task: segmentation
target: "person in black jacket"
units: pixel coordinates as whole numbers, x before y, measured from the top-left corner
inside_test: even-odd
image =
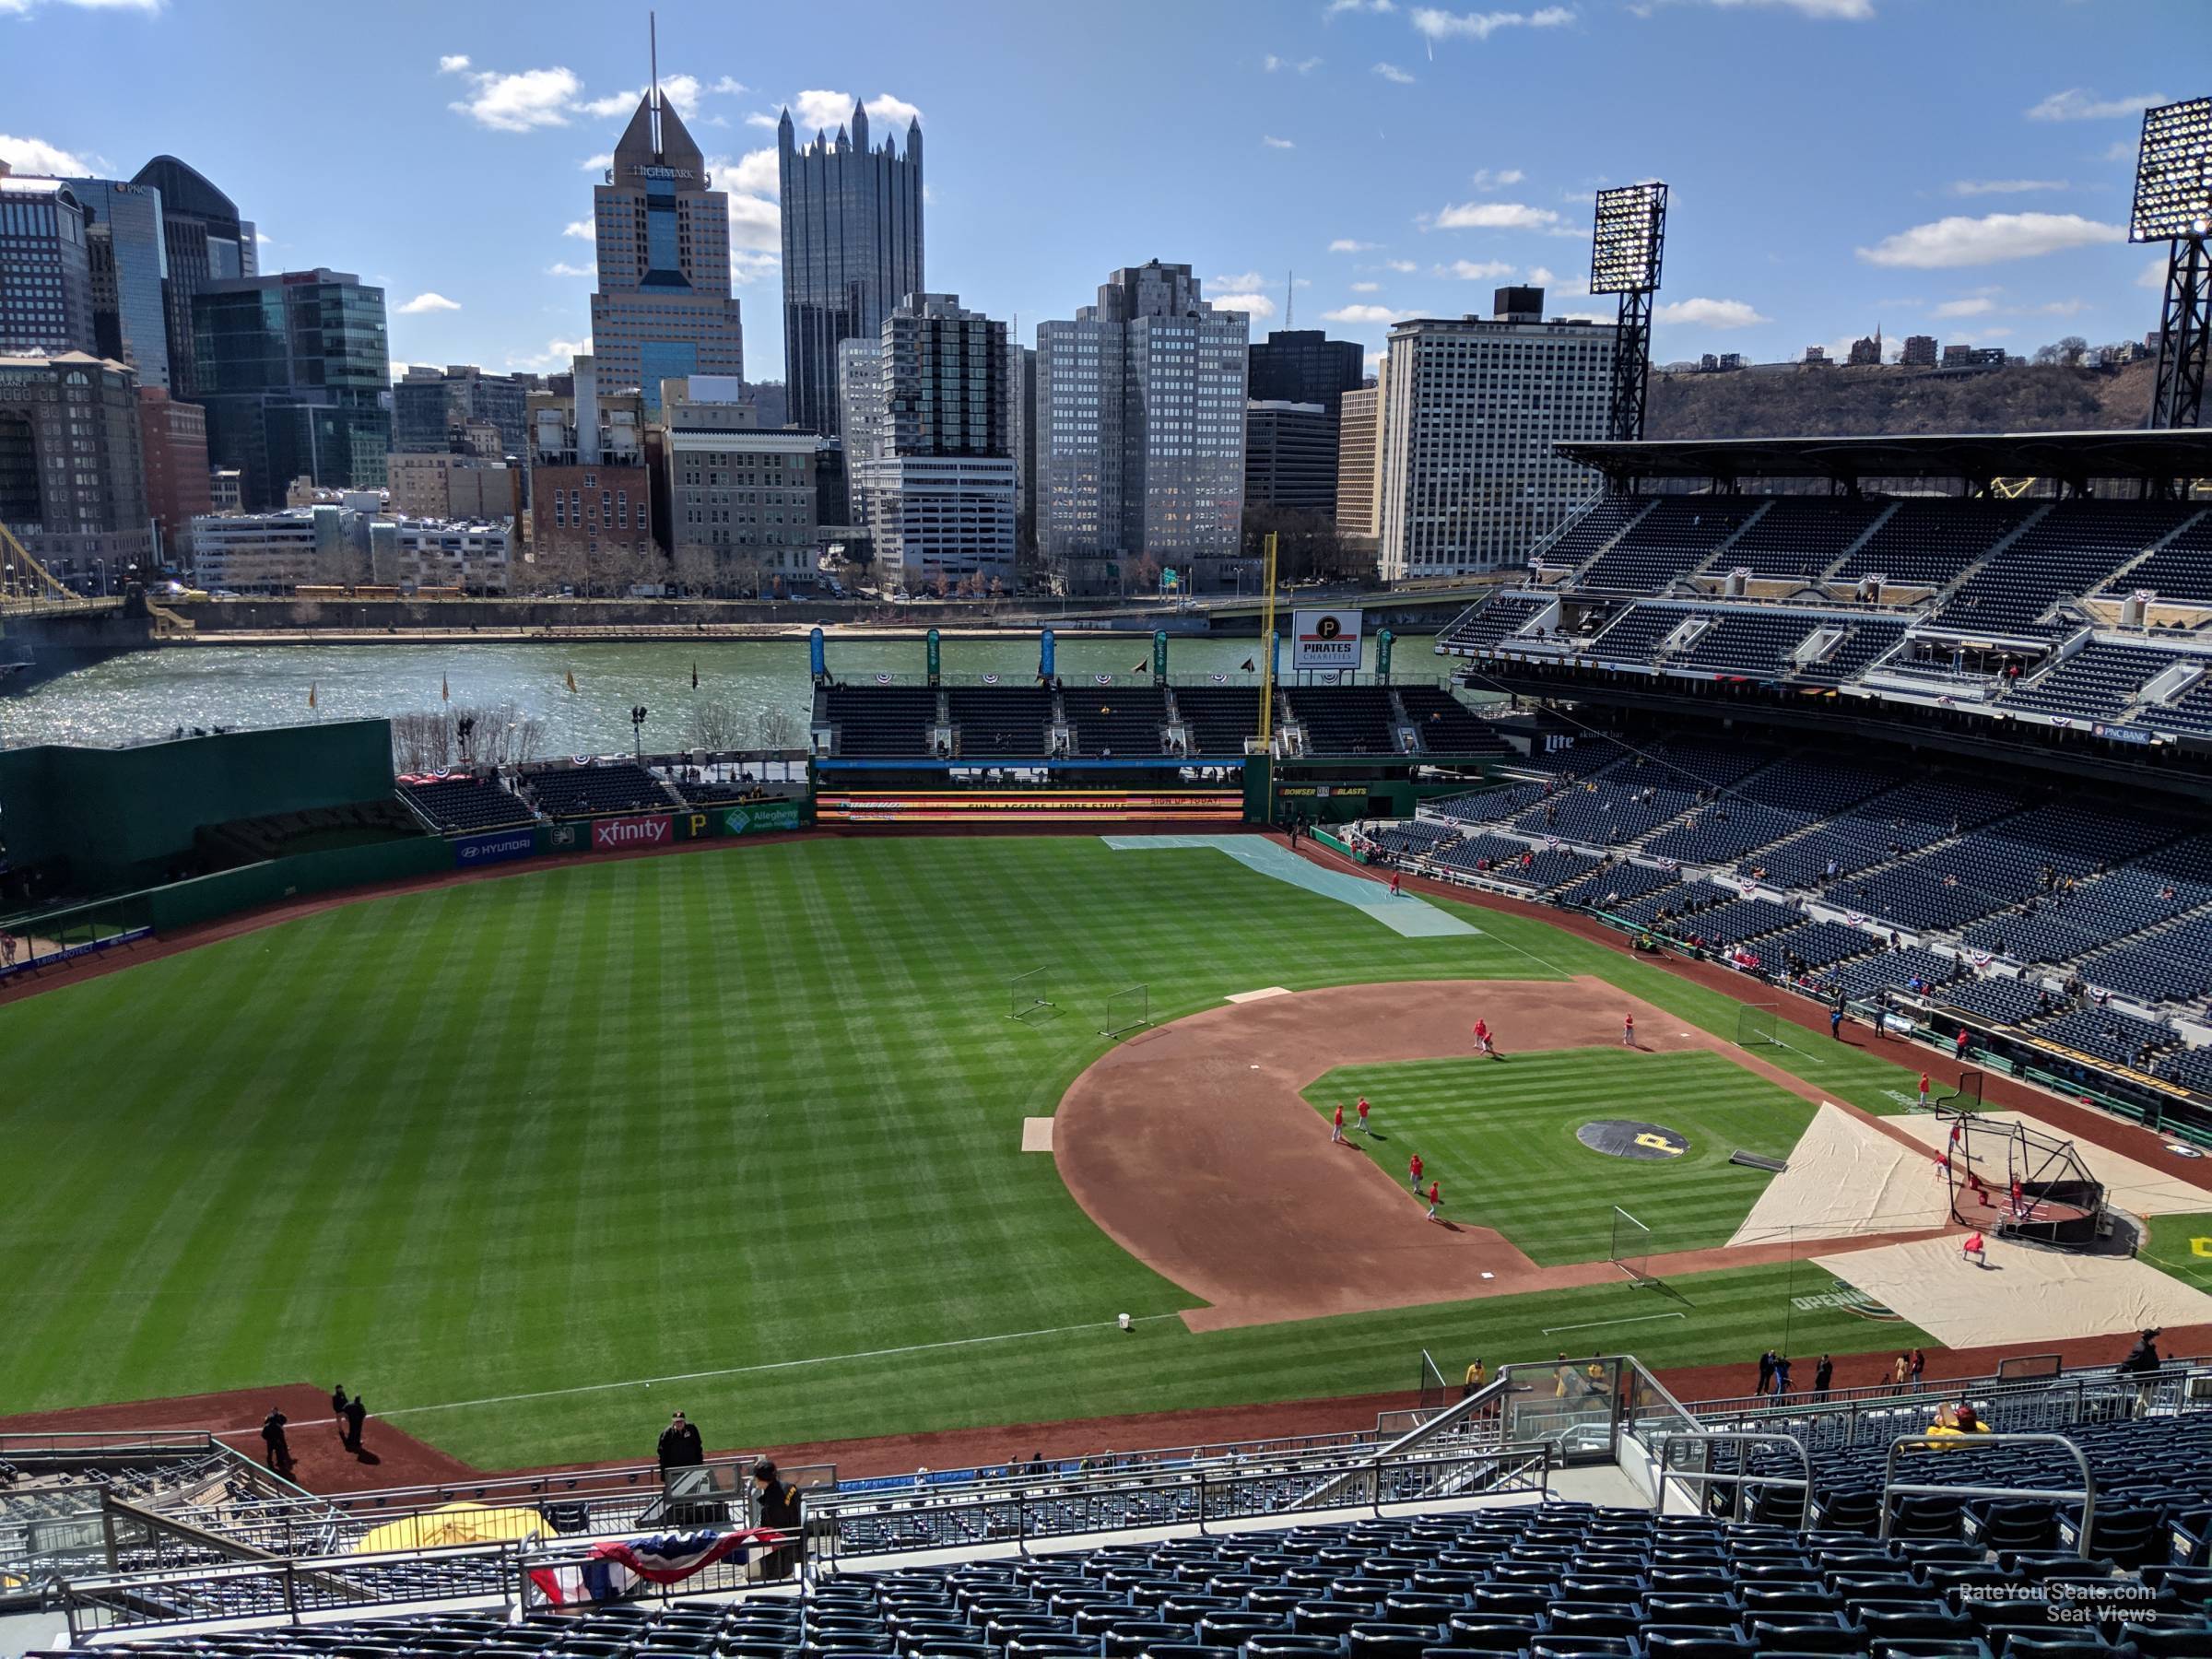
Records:
[[[1819,1358],[1814,1374],[1814,1396],[1816,1401],[1824,1402],[1829,1399],[1833,1370],[1831,1358],[1824,1353]]]
[[[362,1432],[367,1412],[363,1399],[358,1394],[347,1405],[342,1415],[346,1428],[343,1444],[347,1449],[359,1453],[362,1449]]]
[[[682,1411],[676,1411],[656,1441],[657,1461],[665,1476],[670,1469],[700,1465],[704,1461],[702,1438],[696,1426],[690,1423]]]
[[[2136,1374],[2139,1379],[2134,1414],[2138,1418],[2148,1415],[2154,1385],[2148,1378],[2161,1369],[2162,1363],[2155,1341],[2162,1333],[2162,1329],[2144,1329],[2136,1344],[2117,1368],[2123,1373]]]
[[[283,1475],[293,1464],[285,1431],[288,1419],[279,1407],[272,1406],[261,1429],[261,1435],[265,1441],[265,1457],[267,1466],[273,1471]]]
[[[759,1503],[759,1525],[782,1533],[786,1540],[763,1558],[761,1577],[772,1579],[786,1577],[800,1558],[803,1532],[800,1495],[796,1488],[781,1478],[774,1462],[763,1458],[751,1469]]]

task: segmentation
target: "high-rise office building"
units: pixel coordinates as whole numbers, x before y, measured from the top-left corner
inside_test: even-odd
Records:
[[[93,356],[97,344],[86,210],[71,186],[63,180],[14,175],[0,162],[0,353],[28,356],[80,352]]]
[[[100,582],[114,592],[130,568],[149,569],[153,556],[135,378],[125,366],[79,352],[37,355],[0,354],[0,518],[33,556],[57,577]]]
[[[1340,535],[1372,550],[1378,531],[1377,464],[1378,421],[1382,393],[1380,383],[1343,393],[1339,410],[1335,524]]]
[[[390,391],[384,293],[352,275],[321,269],[210,281],[194,297],[195,378],[204,389],[196,400],[206,408],[209,448],[215,465],[240,468],[249,511],[282,503],[289,481],[303,477],[328,489],[379,488],[385,483],[385,457],[390,446]]]
[[[165,290],[168,266],[163,202],[157,187],[119,181],[86,178],[67,182],[85,209],[89,252],[93,266],[95,335],[100,355],[127,363],[136,371],[141,386],[165,388],[171,384]]]
[[[648,418],[657,418],[661,382],[694,375],[743,376],[743,335],[740,302],[732,296],[727,194],[712,189],[702,154],[674,109],[661,100],[656,87],[648,89],[617,146],[605,182],[593,190],[599,287],[591,300],[593,351],[601,388],[639,388]]]
[[[1616,330],[1613,325],[1573,320],[1506,321],[1508,298],[1526,291],[1500,290],[1499,318],[1415,319],[1394,325],[1388,338],[1380,441],[1379,567],[1384,580],[1488,571],[1522,562],[1531,547],[1598,486],[1596,474],[1555,453],[1558,442],[1598,441],[1606,436]],[[1509,314],[1527,314],[1517,297]]]
[[[575,358],[571,374],[550,376],[548,389],[529,395],[527,409],[533,586],[574,588],[579,594],[620,584],[650,566],[659,578],[659,559],[652,526],[652,474],[647,463],[643,395],[636,387],[603,390],[594,358]]]
[[[1246,403],[1244,500],[1246,511],[1260,506],[1333,518],[1336,493],[1336,424],[1322,404],[1255,399]]]
[[[488,373],[475,365],[410,365],[403,378],[393,386],[394,452],[419,454],[477,453],[470,439],[471,423],[488,423],[497,429],[496,449],[500,457],[523,455],[527,442],[525,411],[530,394],[540,387],[536,375]]]
[[[164,250],[164,309],[170,386],[178,396],[195,400],[203,389],[197,380],[193,300],[207,282],[258,275],[256,231],[253,224],[241,218],[234,202],[196,171],[173,157],[161,155],[146,163],[131,182],[159,194]]]
[[[185,561],[190,554],[192,520],[213,512],[205,412],[200,406],[172,399],[164,388],[143,385],[136,389],[147,507],[161,539],[161,551],[171,564]]]
[[[1016,512],[1016,560],[1018,571],[1025,580],[1033,573],[1037,552],[1037,361],[1035,348],[1009,343],[1007,360],[1009,436],[1015,472]]]
[[[1007,325],[960,307],[957,296],[916,294],[884,319],[873,355],[846,341],[840,347],[845,394],[845,441],[855,519],[868,529],[884,583],[913,592],[1010,586],[1015,577],[1015,466],[1010,449]]]
[[[1938,342],[1935,336],[1921,335],[1908,335],[1904,343],[1900,362],[1906,366],[1925,367],[1936,367],[1938,362]]]
[[[1331,340],[1320,330],[1277,330],[1249,347],[1248,397],[1253,401],[1276,401],[1322,405],[1333,421],[1338,417],[1341,394],[1362,386],[1365,377],[1363,347],[1357,342]]]
[[[923,143],[918,119],[909,123],[903,157],[889,140],[871,148],[867,112],[856,103],[848,127],[800,147],[788,109],[778,127],[786,379],[790,419],[794,425],[831,437],[841,432],[837,382],[837,347],[844,339],[876,339],[888,312],[924,288]]]
[[[774,592],[813,582],[817,567],[816,434],[793,429],[763,429],[736,377],[696,376],[669,382],[663,389],[661,426],[662,492],[668,508],[673,572],[681,585],[723,594]]]
[[[1248,316],[1217,310],[1203,299],[1190,265],[1153,263],[1116,271],[1074,320],[1044,322],[1038,335],[1038,482],[1041,553],[1054,582],[1072,594],[1096,594],[1125,587],[1135,579],[1172,569],[1194,592],[1233,587],[1240,560]]]

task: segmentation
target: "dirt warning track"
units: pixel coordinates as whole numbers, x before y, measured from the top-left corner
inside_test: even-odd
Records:
[[[1351,1147],[1336,1147],[1300,1091],[1331,1067],[1467,1055],[1478,1011],[1510,1053],[1621,1043],[1623,1015],[1633,1013],[1640,1050],[1715,1052],[1816,1103],[1819,1090],[1594,977],[1553,982],[1450,981],[1348,986],[1270,997],[1206,1011],[1130,1038],[1084,1072],[1063,1099],[1054,1121],[1053,1155],[1066,1186],[1100,1228],[1139,1260],[1211,1305],[1183,1314],[1195,1331],[1617,1281],[1621,1270],[1606,1261],[1540,1267],[1498,1231],[1458,1218],[1450,1227],[1430,1222],[1394,1173]],[[1787,1259],[1792,1246],[1780,1242],[1653,1256],[1653,1272],[1677,1274]],[[1896,1241],[1902,1234],[1835,1242],[1831,1250]]]

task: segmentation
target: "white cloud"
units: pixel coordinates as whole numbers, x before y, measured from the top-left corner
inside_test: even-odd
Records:
[[[750,195],[773,197],[780,193],[780,168],[777,149],[763,147],[748,152],[734,162],[725,157],[710,159],[709,169],[717,188]]]
[[[1470,203],[1448,206],[1440,212],[1433,222],[1438,229],[1540,229],[1558,224],[1560,216],[1554,211],[1515,203]]]
[[[95,171],[89,162],[75,154],[34,137],[18,137],[0,133],[0,161],[6,161],[14,171],[29,176],[86,177]]]
[[[865,107],[872,120],[879,122],[891,122],[903,126],[919,121],[922,112],[917,105],[886,93],[867,100]]]
[[[805,131],[833,130],[847,124],[855,103],[864,101],[843,91],[815,88],[802,90],[792,102],[796,124]],[[921,112],[917,105],[886,93],[865,100],[864,106],[871,121],[888,121],[901,125],[919,119]]]
[[[1876,15],[1870,0],[1709,0],[1712,5],[1724,9],[1732,9],[1747,6],[1779,6],[1797,12],[1806,17],[1824,20],[1869,20]]]
[[[1394,323],[1411,313],[1395,311],[1381,305],[1369,303],[1354,303],[1324,313],[1324,320],[1342,324],[1384,324]]]
[[[1331,241],[1328,251],[1332,253],[1357,253],[1373,250],[1378,244],[1348,238],[1339,238]]]
[[[1324,22],[1332,20],[1340,14],[1366,12],[1377,14],[1389,14],[1396,9],[1394,0],[1331,0],[1324,14]]]
[[[1295,141],[1264,134],[1260,140],[1265,147],[1288,150],[1295,147]]]
[[[1560,27],[1574,21],[1576,14],[1571,7],[1555,6],[1526,14],[1516,11],[1459,14],[1433,7],[1416,7],[1410,15],[1414,28],[1432,41],[1453,38],[1466,38],[1483,41],[1499,29],[1522,27],[1539,28]]]
[[[2072,188],[2067,181],[2011,179],[2007,180],[1959,180],[1947,185],[1947,193],[1953,195],[1968,197],[1993,194],[2010,194],[2065,191]]]
[[[571,222],[564,227],[562,232],[564,236],[590,241],[595,241],[595,232],[593,221],[589,218],[582,218]]]
[[[460,303],[433,291],[426,291],[395,307],[398,315],[414,315],[432,312],[459,311]]]
[[[563,126],[583,83],[567,67],[559,66],[506,74],[473,71],[464,72],[473,89],[471,95],[448,106],[489,129],[519,133],[543,126]]]
[[[1358,281],[1349,285],[1351,291],[1357,293],[1374,293],[1380,291],[1382,284],[1372,281]]]
[[[767,198],[733,191],[729,195],[729,216],[734,262],[740,257],[737,250],[773,253],[781,253],[780,210],[776,202]]]
[[[1743,300],[1693,298],[1684,300],[1661,304],[1654,309],[1654,320],[1660,323],[1725,329],[1753,326],[1771,321]]]
[[[439,61],[439,73],[443,74],[455,74],[467,70],[471,65],[471,59],[465,54],[442,54]]]
[[[2101,154],[2101,159],[2107,162],[2133,162],[2139,158],[2139,139],[2130,138],[2112,141]]]
[[[1373,352],[1363,355],[1363,366],[1371,372],[1376,371],[1386,359],[1387,352]]]
[[[1547,267],[1537,265],[1530,268],[1526,274],[1526,281],[1532,285],[1548,288],[1555,280],[1554,273]]]
[[[580,340],[556,338],[547,341],[545,351],[525,355],[510,354],[507,362],[509,369],[550,370],[566,370],[573,358],[591,355],[593,347],[589,335]]]
[[[1384,263],[1390,270],[1403,274],[1411,274],[1418,269],[1417,262],[1406,259],[1394,259]]]
[[[1275,317],[1277,308],[1275,301],[1264,293],[1243,292],[1214,295],[1209,301],[1217,311],[1230,311],[1245,312],[1255,319],[1263,320]]]
[[[779,127],[780,122],[778,115],[761,112],[756,112],[747,114],[744,119],[746,124],[773,131]]]
[[[696,114],[705,88],[697,77],[687,74],[673,74],[660,77],[659,86],[663,98],[688,120]],[[587,101],[580,106],[584,114],[596,118],[629,117],[644,98],[648,88],[641,87],[617,91]]]
[[[547,274],[559,276],[580,277],[596,277],[596,266],[592,265],[574,265],[561,260],[548,266]]]
[[[1411,73],[1397,65],[1385,61],[1376,63],[1371,66],[1371,73],[1394,84],[1406,85],[1413,84],[1417,78]]]
[[[1889,236],[1871,248],[1858,248],[1858,257],[1874,265],[1927,269],[1959,267],[2041,255],[2071,248],[2125,240],[2124,229],[2071,214],[2023,213],[1947,218]]]
[[[750,90],[747,86],[730,76],[723,75],[711,86],[710,90],[716,94],[735,96],[743,94]]]
[[[1962,318],[1986,314],[1995,310],[1994,301],[1985,294],[1942,302],[1934,308],[1932,315],[1937,318]]]
[[[1475,189],[1486,191],[1508,187],[1525,182],[1526,174],[1522,169],[1494,170],[1484,168],[1476,170],[1471,181]]]
[[[2024,112],[2029,119],[2042,121],[2093,120],[2140,116],[2147,107],[2167,101],[2162,93],[2100,100],[2082,88],[2074,88],[2053,93]]]
[[[2076,315],[2088,309],[2087,302],[2077,298],[2065,300],[2049,301],[2040,305],[2016,310],[2013,314],[2026,315],[2068,317]]]
[[[734,283],[742,286],[757,281],[780,267],[780,258],[777,253],[734,248],[732,254]]]
[[[580,165],[580,170],[588,172],[603,172],[612,167],[613,159],[611,153],[600,153],[586,158]]]
[[[1453,262],[1449,265],[1440,265],[1434,267],[1434,275],[1465,280],[1477,280],[1510,276],[1515,268],[1511,263],[1500,261],[1473,262],[1463,258]]]
[[[1248,291],[1264,288],[1265,279],[1256,270],[1235,275],[1217,275],[1206,279],[1206,288],[1221,291]]]
[[[2161,253],[2153,256],[2136,280],[2135,287],[2152,291],[2163,292],[2169,273],[2170,258],[2167,253]]]
[[[61,0],[64,4],[86,10],[132,10],[152,15],[160,11],[166,0]],[[29,15],[40,4],[40,0],[0,0],[0,16]]]
[[[1302,76],[1310,74],[1322,64],[1323,59],[1317,56],[1293,61],[1271,53],[1262,58],[1263,72],[1271,73],[1288,70]]]

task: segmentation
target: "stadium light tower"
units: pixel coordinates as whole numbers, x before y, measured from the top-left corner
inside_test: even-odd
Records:
[[[1614,441],[1639,441],[1643,434],[1653,294],[1660,285],[1667,194],[1665,182],[1649,182],[1599,192],[1596,196],[1590,293],[1618,295],[1618,332],[1608,410],[1607,436]]]
[[[2208,340],[2212,340],[2212,262],[2207,255],[2207,234],[2212,231],[2212,97],[2149,108],[2145,114],[2129,237],[2135,242],[2168,241],[2171,249],[2162,308],[2159,361],[2148,426],[2153,429],[2197,429],[2203,424]]]

